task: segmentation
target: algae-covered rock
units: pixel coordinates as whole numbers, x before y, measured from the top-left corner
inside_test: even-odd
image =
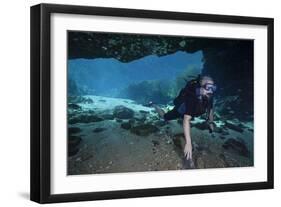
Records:
[[[205,122],[201,122],[199,123],[195,123],[192,125],[198,129],[203,130],[207,130],[208,128],[208,124]]]
[[[221,134],[222,136],[226,136],[229,135],[229,132],[225,129],[224,128]]]
[[[203,158],[202,157],[198,157],[196,160],[195,164],[196,166],[196,168],[200,169],[204,169],[205,168],[205,164]]]
[[[159,131],[159,130],[156,126],[149,124],[142,124],[131,128],[131,133],[141,136],[147,136],[151,134]]]
[[[81,129],[77,127],[69,127],[68,129],[68,133],[71,134],[76,134],[82,131],[81,130]]]
[[[92,99],[90,98],[89,98],[82,96],[68,96],[68,103],[75,104],[80,103],[85,104],[89,104],[94,103]]]
[[[130,119],[134,117],[134,111],[131,109],[121,105],[115,107],[113,112],[113,116],[119,119]]]
[[[121,119],[117,119],[119,118],[115,119],[116,122],[121,123],[124,121]]]
[[[106,120],[113,120],[114,118],[113,114],[103,114],[101,117]]]
[[[157,140],[152,140],[152,143],[154,147],[160,145],[160,142]]]
[[[140,113],[145,114],[149,114],[149,111],[139,110]]]
[[[227,150],[231,150],[237,153],[242,156],[249,157],[250,154],[248,149],[244,141],[241,139],[238,140],[233,138],[229,138],[231,139],[226,140],[224,144],[223,143],[223,148]]]
[[[239,167],[240,165],[238,161],[234,159],[230,156],[226,154],[222,153],[219,155],[219,158],[224,161],[225,165],[225,167]]]
[[[103,121],[103,119],[95,115],[91,114],[83,114],[76,116],[69,119],[69,124],[84,123],[98,122]]]
[[[68,139],[68,156],[73,156],[78,153],[79,149],[79,145],[82,140],[80,137],[76,136],[69,136]]]
[[[81,108],[78,104],[70,103],[68,105],[68,109],[79,110],[81,110]]]
[[[167,123],[165,121],[161,120],[157,120],[155,123],[156,126],[161,127],[165,126]]]
[[[99,128],[95,128],[93,131],[94,133],[98,133],[106,130],[106,128],[98,127]]]
[[[184,135],[183,133],[178,133],[180,134],[175,134],[173,137],[172,141],[173,141],[175,151],[179,154],[177,155],[182,155],[185,144],[185,140]]]
[[[195,164],[196,168],[200,169],[207,168],[223,168],[227,167],[227,163],[218,155],[217,154],[203,153],[197,153],[199,154],[194,154],[194,156]]]
[[[226,121],[225,124],[226,127],[235,131],[242,133],[244,130],[238,125],[236,125],[230,122]]]
[[[125,122],[127,123],[123,123],[119,126],[121,126],[121,128],[126,129],[126,130],[131,129],[132,126],[130,122]]]

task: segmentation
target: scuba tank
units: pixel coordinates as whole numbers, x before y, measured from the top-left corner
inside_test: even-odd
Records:
[[[197,78],[189,80],[190,81],[185,81],[187,82],[185,87],[181,89],[178,95],[173,101],[174,105],[177,107],[181,105],[185,100],[187,96],[187,95],[191,95],[193,96],[197,95],[192,91],[200,82],[201,76],[200,73],[197,77]]]

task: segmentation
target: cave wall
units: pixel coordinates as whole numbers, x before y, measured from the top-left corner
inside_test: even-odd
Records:
[[[201,49],[194,47],[195,46],[190,47],[191,43],[195,40],[194,38],[170,36],[149,35],[137,34],[106,33],[98,32],[100,33],[86,32],[68,32],[68,59],[83,58],[114,58],[122,62],[128,62],[150,55],[164,56],[165,55],[171,54],[177,51],[186,51],[195,52]]]
[[[254,78],[253,69],[253,52],[254,42],[251,40],[242,40],[227,44],[222,47],[212,47],[203,49],[203,54],[205,61],[202,73],[210,75],[216,80],[218,86],[218,90],[217,95],[222,97],[231,96],[236,96],[236,103],[231,104],[231,110],[241,118],[248,117],[253,114],[253,97],[254,99],[253,76]]]

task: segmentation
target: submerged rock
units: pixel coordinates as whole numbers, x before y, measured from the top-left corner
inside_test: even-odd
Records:
[[[146,121],[146,116],[141,116],[143,117],[135,118],[138,122],[143,123]]]
[[[121,119],[117,119],[119,118],[115,119],[117,121],[115,122],[121,123],[124,121]]]
[[[68,156],[72,156],[76,155],[79,151],[79,148],[68,148]]]
[[[243,129],[247,128],[244,124],[240,123],[239,122],[238,127],[239,127]]]
[[[82,140],[80,137],[76,136],[69,136],[68,139],[68,156],[73,156],[78,153],[79,149],[79,145]]]
[[[68,102],[74,104],[81,103],[85,104],[89,104],[93,103],[93,100],[90,98],[85,97],[81,96],[69,96],[68,98]]]
[[[221,134],[221,135],[225,136],[229,135],[229,132],[227,130],[223,130]]]
[[[147,136],[151,134],[159,131],[159,130],[156,126],[149,124],[142,124],[131,128],[131,133],[141,136]]]
[[[113,120],[114,118],[113,114],[103,114],[101,117],[106,120]]]
[[[193,126],[197,128],[197,129],[204,130],[208,130],[208,126],[206,122],[201,122],[199,123],[193,123]]]
[[[199,152],[210,153],[210,150],[208,145],[204,144],[198,144],[194,147],[195,149],[195,150]]]
[[[98,127],[99,128],[95,128],[93,131],[94,133],[98,133],[106,130],[106,128],[104,128]]]
[[[82,114],[82,115],[77,116],[70,119],[69,120],[69,124],[84,123],[98,122],[103,121],[103,119],[95,115]]]
[[[193,157],[195,166],[197,169],[212,168],[223,168],[227,167],[227,165],[225,161],[218,155],[216,154],[207,153],[203,153],[199,152],[201,153],[194,153]]]
[[[81,156],[81,161],[83,162],[88,160],[92,158],[93,158],[93,154],[91,154],[88,152],[84,152]]]
[[[127,123],[123,123],[119,126],[122,126],[120,127],[127,130],[131,129],[132,126],[130,122],[125,122]]]
[[[200,169],[204,169],[205,168],[205,164],[203,158],[202,157],[198,157],[196,160],[195,164],[196,166],[196,168]]]
[[[133,124],[137,121],[134,119],[130,119],[129,122],[131,124]]]
[[[69,103],[68,105],[68,109],[79,110],[81,110],[81,106],[77,105],[79,104]]]
[[[113,116],[120,119],[130,119],[134,117],[134,111],[131,109],[121,105],[115,107],[113,112]]]
[[[81,130],[81,129],[77,127],[69,127],[68,129],[68,133],[71,134],[76,134],[82,131]]]
[[[140,110],[139,111],[140,113],[145,114],[149,114],[149,112],[148,111]]]
[[[220,155],[219,153],[219,158],[223,160],[225,164],[225,167],[239,167],[240,165],[238,162],[226,154],[221,153]]]
[[[248,128],[248,131],[253,132],[254,130],[252,128]]]
[[[160,142],[156,140],[152,140],[152,143],[154,147],[161,144],[160,143]]]
[[[94,101],[90,98],[85,98],[83,102],[83,103],[90,104],[94,103]]]
[[[228,139],[223,145],[223,148],[228,150],[232,150],[242,156],[249,157],[250,154],[248,149],[244,141],[241,139],[238,140],[233,138]]]
[[[162,127],[166,125],[166,122],[162,120],[157,120],[155,123],[155,125],[159,126],[157,127]]]
[[[216,127],[215,125],[213,133],[214,132],[219,133],[223,133],[223,129],[220,127]]]
[[[82,140],[79,136],[69,136],[69,143],[67,143],[71,146],[75,146],[74,147],[78,145]]]
[[[240,127],[239,126],[227,121],[226,120],[225,125],[226,127],[233,130],[238,132],[243,133],[244,130]]]
[[[178,133],[180,134],[175,134],[172,140],[175,147],[174,148],[177,153],[181,156],[184,148],[185,142],[184,134],[182,133]]]
[[[183,124],[183,120],[181,119],[177,119],[177,123],[181,125]],[[190,123],[191,127],[193,127],[193,123]]]

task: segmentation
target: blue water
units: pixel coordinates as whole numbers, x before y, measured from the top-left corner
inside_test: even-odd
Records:
[[[85,59],[76,59],[68,61],[68,79],[74,80],[79,87],[91,89],[95,95],[106,95],[110,94],[113,96],[118,91],[129,86],[130,84],[137,83],[147,80],[173,80],[178,76],[189,68],[195,68],[195,73],[199,74],[203,66],[202,59],[203,55],[201,51],[191,54],[184,52],[177,52],[173,54],[161,57],[155,55],[151,55],[128,63],[123,63],[113,58]]]

